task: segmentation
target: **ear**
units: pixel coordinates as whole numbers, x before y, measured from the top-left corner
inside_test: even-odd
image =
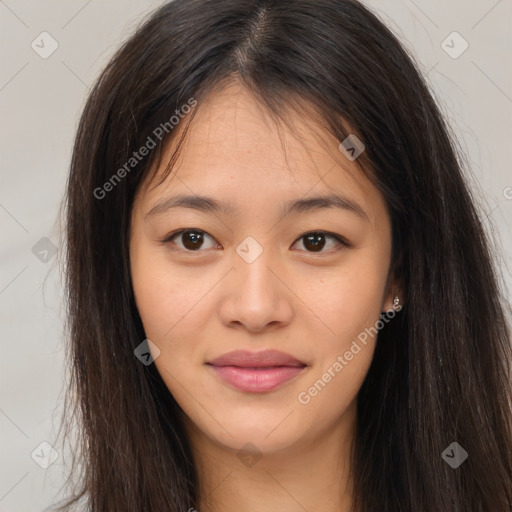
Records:
[[[394,299],[398,296],[398,305],[400,308],[404,306],[405,300],[404,288],[400,282],[396,279],[389,278],[388,282],[382,308],[382,312],[384,313],[392,311],[395,309],[394,304]]]

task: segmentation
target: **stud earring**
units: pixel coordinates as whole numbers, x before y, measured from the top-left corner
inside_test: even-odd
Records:
[[[399,307],[400,300],[398,296],[395,296],[394,300],[393,301],[393,310],[401,309],[401,306]]]

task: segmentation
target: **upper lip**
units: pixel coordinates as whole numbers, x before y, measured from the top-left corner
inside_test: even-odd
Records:
[[[299,367],[306,366],[306,364],[290,355],[276,350],[267,350],[258,352],[254,352],[243,350],[238,350],[227,353],[206,363],[215,366],[233,366],[250,368],[253,367],[267,367],[288,366]]]

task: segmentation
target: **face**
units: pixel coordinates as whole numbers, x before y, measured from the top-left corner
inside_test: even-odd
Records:
[[[204,101],[190,127],[174,170],[162,184],[140,190],[133,207],[130,231],[130,264],[135,298],[147,337],[158,349],[154,364],[197,435],[235,451],[252,442],[263,454],[313,441],[354,413],[357,394],[368,370],[376,341],[374,328],[382,311],[391,309],[392,297],[387,286],[391,252],[391,228],[385,200],[359,168],[338,150],[339,141],[315,130],[298,115],[293,118],[294,129],[282,128],[279,134],[252,97],[234,84]],[[179,196],[206,196],[210,201],[173,201]],[[310,199],[321,196],[338,196],[338,203]],[[170,143],[159,170],[160,175],[174,146]]]

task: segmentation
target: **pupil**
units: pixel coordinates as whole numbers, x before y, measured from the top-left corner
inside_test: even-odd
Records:
[[[313,244],[313,251],[319,251],[323,248],[325,244],[324,235],[322,234],[311,234],[306,237],[307,242],[306,241],[305,245],[307,248],[307,243],[311,243]]]
[[[183,234],[184,240],[184,246],[188,248],[186,249],[194,250],[200,248],[202,241],[202,237],[204,236],[200,233],[192,231],[190,231]],[[191,239],[192,241],[191,243],[187,240]]]

